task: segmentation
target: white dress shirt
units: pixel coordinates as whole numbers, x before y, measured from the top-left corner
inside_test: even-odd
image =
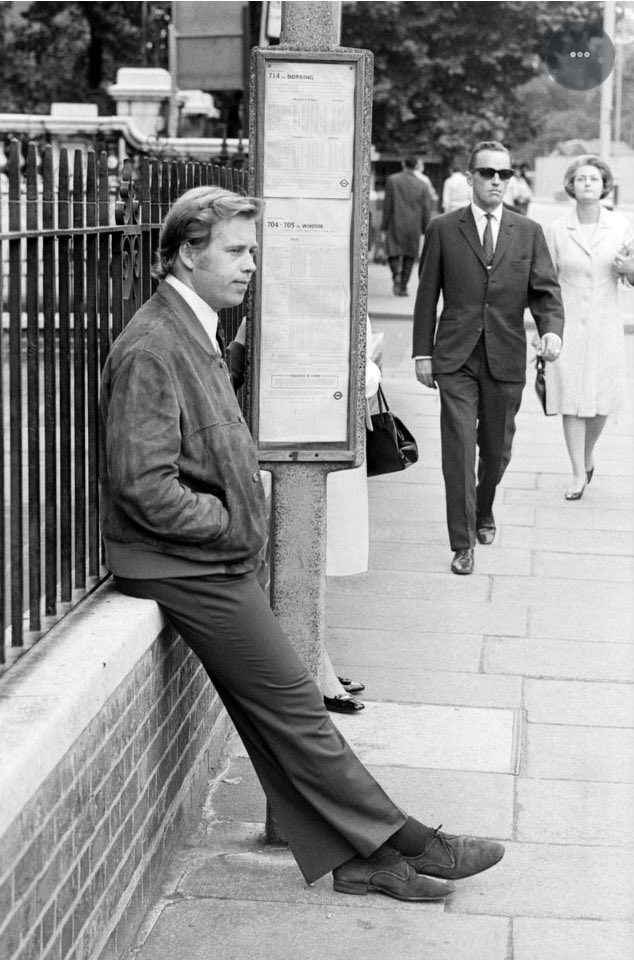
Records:
[[[213,348],[216,352],[220,352],[217,338],[218,316],[216,312],[193,290],[170,273],[166,278],[166,282],[170,284],[185,300],[191,308],[196,316],[208,337]]]
[[[472,202],[470,206],[474,218],[480,241],[482,243],[487,220],[486,218],[487,212],[491,215],[490,221],[492,230],[493,242],[493,248],[495,252],[500,226],[501,218],[503,210],[503,203],[491,211],[486,211]]]

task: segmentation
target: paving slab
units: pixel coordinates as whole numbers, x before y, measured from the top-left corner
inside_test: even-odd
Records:
[[[346,627],[353,623],[357,628],[378,629],[389,629],[399,622],[400,632],[419,634],[423,631],[434,631],[445,634],[454,633],[462,634],[472,632],[493,635],[527,636],[528,604],[518,601],[508,601],[498,604],[470,601],[422,600],[405,597],[355,596],[351,597],[335,594],[327,597],[326,610],[326,622],[329,627],[337,626]]]
[[[411,483],[399,490],[398,498],[393,497],[392,488],[385,484],[377,485],[371,488],[369,495],[370,506],[381,512],[381,520],[389,520],[396,524],[402,524],[405,519],[425,532],[425,524],[431,520],[445,524],[446,532],[446,519],[444,486],[441,481],[436,483]],[[536,507],[531,504],[515,504],[511,507],[507,506],[502,497],[500,504],[496,504],[495,516],[500,528],[506,522],[524,526],[534,525],[536,517]]]
[[[509,674],[538,678],[550,678],[582,680],[599,680],[634,683],[634,650],[631,645],[610,643],[582,642],[536,638],[521,641],[510,637],[499,639],[485,639],[483,653],[482,665],[485,672]]]
[[[543,918],[520,917],[513,920],[513,960],[581,960],[625,960],[634,956],[634,927],[628,923],[582,920],[554,920]]]
[[[523,489],[512,486],[507,487],[496,496],[496,503],[501,494],[504,505],[508,508],[515,507],[523,508],[529,504],[537,511],[544,508],[555,513],[558,518],[554,521],[559,527],[559,518],[560,510],[559,501],[565,491],[567,482],[564,477],[558,474],[559,491],[555,491],[544,485]],[[609,496],[609,510],[604,503],[597,505],[596,501],[586,501],[585,494],[581,501],[577,501],[578,510],[575,515],[570,511],[566,511],[565,516],[573,518],[577,516],[609,514],[615,513],[622,515],[632,511],[634,504],[634,494],[624,488],[620,493],[610,489]],[[536,520],[543,521],[545,516],[536,512]],[[611,516],[608,528],[611,528]]]
[[[349,960],[352,951],[359,956],[398,956],[404,960],[432,957],[440,960],[506,960],[509,925],[507,920],[496,917],[467,918],[438,913],[437,908],[422,904],[400,904],[392,899],[389,909],[379,909],[384,898],[368,896],[364,898],[348,897],[345,905],[337,906],[325,902],[293,906],[293,924],[288,923],[288,906],[282,903],[221,900],[184,901],[166,906],[146,942],[137,954],[138,960],[172,960],[176,957],[197,960],[302,960]]]
[[[578,507],[580,512],[593,507],[599,503],[613,505],[612,498],[626,497],[630,502],[634,496],[632,481],[632,471],[628,468],[624,469],[621,461],[616,453],[612,469],[597,475],[593,478],[591,489],[587,488],[581,501],[567,502],[562,498],[568,479],[568,467],[564,473],[544,472],[538,475],[538,488],[552,491],[560,502],[568,508]],[[624,441],[619,441],[620,447]]]
[[[617,509],[610,504],[610,508],[606,506],[603,500],[595,505],[589,502],[581,514],[561,509],[561,506],[537,506],[536,522],[541,526],[574,527],[581,523],[581,529],[603,531],[615,530],[626,531],[634,531],[634,513]]]
[[[523,576],[497,576],[494,581],[490,594],[491,601],[496,603],[508,600],[519,600],[524,599],[532,605],[547,605],[551,610],[554,605],[579,609],[579,597],[583,596],[583,607],[591,606],[602,611],[606,606],[620,616],[632,611],[632,602],[627,591],[620,582],[614,583],[602,581],[596,582],[588,582],[584,580],[560,579],[555,577],[546,579],[530,578]],[[601,622],[600,616],[594,618],[594,622]]]
[[[499,533],[503,547],[558,551],[563,554],[572,553],[593,553],[597,555],[619,555],[631,557],[634,549],[634,535],[628,530],[592,531],[586,529],[582,524],[580,529],[571,529],[560,526],[527,528],[508,524]],[[562,511],[568,507],[564,502]]]
[[[495,709],[397,703],[382,703],[366,702],[362,724],[357,716],[333,715],[334,722],[364,763],[397,765],[433,769],[512,773],[516,770],[518,760],[519,712],[511,709]]]
[[[567,554],[563,559],[560,553],[543,551],[533,551],[533,576],[546,581],[552,577],[563,579],[599,581],[616,583],[627,586],[626,593],[634,580],[634,559],[629,557],[602,555],[599,559],[592,553]]]
[[[563,844],[587,844],[619,847],[623,844],[634,844],[634,806],[632,802],[632,789],[630,784],[575,781],[543,780],[520,778],[517,784],[517,839],[521,841]]]
[[[421,821],[434,826],[441,824],[449,832],[467,832],[471,835],[505,840],[513,837],[514,821],[515,779],[509,775],[490,773],[473,773],[455,770],[441,770],[368,764],[368,768],[374,777],[403,809],[412,811]],[[240,839],[240,849],[251,849],[258,844],[265,820],[265,796],[255,774],[238,741],[233,746],[235,752],[225,773],[215,781],[204,808],[203,818],[208,824],[242,822],[252,825]],[[236,834],[232,833],[222,848],[223,853],[236,848]],[[208,835],[213,849],[218,849],[219,837],[217,833]],[[464,796],[469,798],[468,806],[464,802]]]
[[[389,598],[400,597],[418,600],[430,600],[436,598],[441,591],[445,599],[480,601],[484,601],[488,599],[490,585],[484,577],[472,577],[464,578],[453,576],[449,579],[446,572],[438,573],[406,570],[398,571],[390,570],[380,571],[374,570],[370,572],[347,577],[336,577],[328,578],[329,597],[376,597]]]
[[[623,602],[614,607],[607,601],[598,605],[592,601],[588,602],[584,592],[578,599],[577,604],[572,605],[549,601],[531,605],[530,618],[530,636],[540,637],[549,636],[554,640],[558,639],[587,640],[593,642],[627,643],[632,644],[634,641],[632,597],[626,595]]]
[[[634,727],[634,698],[630,685],[626,683],[612,683],[532,680],[527,679],[524,688],[524,704],[530,722],[601,727]]]
[[[373,570],[398,570],[426,571],[430,573],[442,572],[445,578],[445,586],[449,586],[448,574],[452,555],[447,543],[430,544],[414,541],[410,543],[395,543],[373,539],[370,545],[370,562]],[[476,569],[473,577],[452,577],[452,579],[461,582],[483,576],[513,574],[529,577],[531,570],[531,551],[527,549],[504,549],[497,543],[495,549],[476,549],[475,559]]]
[[[369,769],[377,780],[403,809],[410,811],[422,822],[435,827],[441,825],[444,831],[455,834],[466,834],[505,841],[512,839],[514,834],[515,796],[515,777],[507,774],[409,768],[384,765],[376,766],[369,764]]]
[[[401,667],[397,662],[388,667],[363,665],[362,672],[366,689],[361,696],[363,700],[387,700],[406,703],[448,704],[456,706],[520,708],[522,699],[522,680],[518,677],[496,676],[479,673],[436,671],[421,669],[408,665]],[[333,648],[330,652],[338,674],[347,677],[359,671],[359,662],[347,663],[341,659]],[[359,720],[363,719],[359,713]]]
[[[440,513],[436,514],[438,519],[428,521],[424,526],[424,537],[420,529],[413,528],[404,516],[399,522],[385,520],[377,510],[379,514],[373,524],[373,541],[377,543],[390,542],[402,544],[415,543],[420,545],[419,549],[423,550],[435,545],[443,546],[451,554],[448,541],[446,522],[440,518]]]
[[[483,641],[482,636],[465,633],[447,634],[440,630],[429,634],[427,625],[423,623],[423,629],[418,633],[405,633],[397,629],[352,629],[347,627],[327,625],[326,638],[328,649],[334,659],[340,662],[354,663],[364,666],[380,666],[385,669],[387,663],[411,663],[429,670],[434,669],[479,672]]]
[[[553,844],[507,843],[505,857],[495,868],[459,884],[448,905],[452,913],[477,914],[516,917],[520,916],[630,921],[632,912],[632,891],[634,887],[634,860],[631,850],[613,847]],[[572,952],[568,960],[577,960]]]
[[[259,822],[264,823],[266,815],[266,802],[264,793],[250,761],[236,741],[233,748],[234,753],[222,775],[216,778],[207,797],[203,811],[203,818],[207,821],[233,821],[254,823]]]
[[[617,783],[634,783],[634,729],[573,726],[560,726],[528,723],[526,731],[526,761],[523,770],[526,776],[545,779],[567,779],[583,781],[601,781]]]

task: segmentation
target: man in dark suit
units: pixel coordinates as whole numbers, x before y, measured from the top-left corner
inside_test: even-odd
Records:
[[[499,142],[482,142],[472,150],[467,178],[474,192],[471,205],[433,219],[426,233],[414,316],[413,345],[417,379],[427,387],[440,390],[442,459],[450,544],[454,554],[451,569],[455,574],[471,574],[474,569],[474,543],[491,544],[496,534],[493,506],[496,489],[510,460],[513,435],[526,374],[525,308],[529,307],[541,338],[538,350],[547,362],[555,360],[561,349],[564,321],[560,290],[541,226],[503,207],[504,192],[512,173],[509,152]],[[436,310],[441,291],[444,305],[438,320]],[[479,453],[476,480],[476,445]]]
[[[420,175],[422,163],[415,155],[408,155],[403,161],[402,171],[389,177],[386,183],[383,210],[382,230],[385,235],[385,243],[389,265],[392,273],[394,294],[398,296],[407,296],[407,287],[414,263],[419,255],[421,237],[424,233],[431,216],[433,205],[433,198],[429,187]]]

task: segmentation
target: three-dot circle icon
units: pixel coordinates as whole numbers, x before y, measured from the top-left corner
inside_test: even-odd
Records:
[[[551,76],[561,85],[571,90],[586,91],[601,85],[610,74],[614,66],[615,58],[614,44],[599,24],[582,21],[574,21],[563,25],[552,34],[545,56],[547,68]]]

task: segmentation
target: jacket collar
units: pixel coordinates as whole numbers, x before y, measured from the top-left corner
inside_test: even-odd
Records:
[[[161,280],[156,295],[168,304],[170,310],[178,319],[190,335],[208,356],[218,358],[224,355],[224,347],[222,326],[219,319],[217,334],[217,338],[219,345],[220,353],[214,350],[206,333],[195,313],[184,298],[171,284]]]
[[[610,229],[610,213],[603,207],[600,208],[599,218],[595,230],[590,240],[586,235],[578,218],[576,207],[574,207],[568,211],[564,221],[566,231],[572,240],[586,252],[590,254],[593,248],[600,243]]]

